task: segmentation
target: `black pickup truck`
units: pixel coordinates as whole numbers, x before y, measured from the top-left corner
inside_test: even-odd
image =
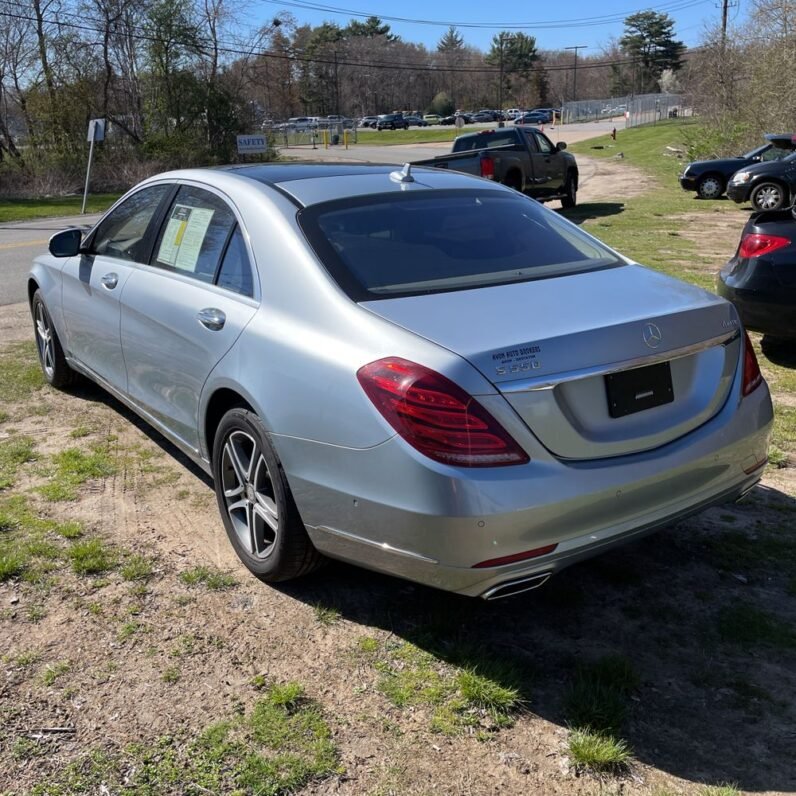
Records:
[[[451,153],[412,164],[455,170],[494,180],[524,193],[542,202],[560,198],[563,208],[575,207],[578,185],[578,169],[574,156],[564,151],[566,144],[562,142],[555,146],[539,129],[524,127],[507,127],[467,134],[456,138]]]

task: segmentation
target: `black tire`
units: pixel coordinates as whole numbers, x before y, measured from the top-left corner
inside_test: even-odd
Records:
[[[507,174],[503,183],[504,185],[517,191],[522,192],[522,177],[519,171],[513,170]]]
[[[705,174],[699,181],[697,185],[697,193],[700,199],[708,200],[717,199],[723,194],[726,188],[725,181],[720,175],[714,174]]]
[[[769,181],[759,184],[751,193],[750,200],[756,211],[774,211],[779,210],[786,205],[788,197],[787,190],[778,182]]]
[[[56,331],[41,294],[37,288],[33,296],[31,307],[37,351],[42,371],[46,381],[52,386],[58,388],[65,388],[73,384],[77,375],[70,367],[67,362]]]
[[[565,185],[565,193],[561,200],[562,207],[566,209],[571,209],[575,207],[577,203],[577,179],[575,175],[569,172]]]
[[[796,339],[792,338],[788,338],[776,337],[768,334],[764,334],[761,340],[761,349],[766,356],[772,355],[773,356],[792,353],[796,353]]]
[[[224,415],[216,431],[213,450],[212,467],[218,504],[227,534],[236,553],[248,569],[259,578],[267,582],[285,581],[305,575],[318,568],[323,560],[310,541],[294,501],[282,467],[257,414],[243,408],[233,408]]]

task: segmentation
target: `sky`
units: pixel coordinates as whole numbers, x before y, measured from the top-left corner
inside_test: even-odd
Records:
[[[689,47],[699,43],[706,26],[719,23],[721,14],[718,0],[652,0],[650,5],[634,5],[634,0],[604,0],[598,4],[590,0],[570,0],[566,3],[532,3],[508,0],[496,4],[463,2],[459,0],[400,0],[305,0],[254,0],[253,5],[259,22],[265,22],[281,11],[292,13],[300,24],[318,25],[327,20],[345,26],[350,19],[374,15],[389,23],[393,32],[410,42],[421,43],[433,50],[450,23],[454,24],[466,43],[487,51],[493,35],[502,29],[523,32],[536,37],[538,48],[551,50],[580,45],[588,47],[578,53],[582,56],[599,53],[609,41],[622,35],[624,17],[636,12],[649,9],[668,14],[675,20],[675,36]],[[730,8],[730,23],[737,21],[743,10],[739,0]]]

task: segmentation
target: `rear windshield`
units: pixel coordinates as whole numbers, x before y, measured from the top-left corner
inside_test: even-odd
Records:
[[[459,152],[468,151],[473,149],[494,148],[518,144],[517,136],[514,130],[509,129],[504,132],[488,133],[458,138],[454,141],[453,152]]]
[[[327,270],[353,300],[362,301],[490,286],[569,274],[624,264],[610,250],[572,224],[522,194],[492,190],[438,190],[360,197],[315,205],[300,211],[298,221]]]

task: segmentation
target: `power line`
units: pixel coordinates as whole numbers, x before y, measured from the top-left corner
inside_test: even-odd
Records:
[[[439,64],[426,65],[401,63],[394,60],[388,62],[382,61],[342,60],[333,55],[328,57],[301,54],[298,50],[288,53],[273,52],[262,48],[246,48],[239,44],[229,46],[219,40],[217,51],[238,57],[258,57],[296,62],[378,69],[432,73],[499,74],[499,68],[486,66],[464,67]],[[117,35],[153,43],[173,44],[175,40],[161,37],[132,26],[122,31],[113,31]],[[70,29],[102,34],[104,28],[73,22],[67,22],[59,17],[76,15],[61,11],[58,19],[43,18],[44,23]],[[609,61],[582,64],[580,69],[593,69],[632,64],[636,61],[631,57]],[[528,72],[543,71],[551,72],[571,70],[571,66],[567,64],[554,64],[532,68]],[[4,11],[0,11],[0,17],[36,22],[36,17]],[[193,37],[196,43],[213,44],[212,40],[201,37]],[[105,20],[92,19],[81,14],[81,19],[93,21],[98,25],[105,25]],[[202,47],[196,46],[195,51],[203,55],[209,54]],[[6,2],[5,6],[14,5],[20,8],[20,4]],[[693,48],[687,52],[696,52],[703,48]],[[662,57],[651,62],[668,60]]]
[[[269,4],[359,18],[367,18],[376,17],[383,21],[406,24],[473,29],[509,29],[513,30],[546,29],[595,26],[621,22],[630,14],[636,13],[638,9],[599,16],[529,22],[508,21],[504,22],[480,22],[436,20],[386,15],[311,2],[303,0],[260,0]],[[683,10],[710,2],[710,0],[672,0],[667,3],[648,9],[660,12],[671,12]]]

